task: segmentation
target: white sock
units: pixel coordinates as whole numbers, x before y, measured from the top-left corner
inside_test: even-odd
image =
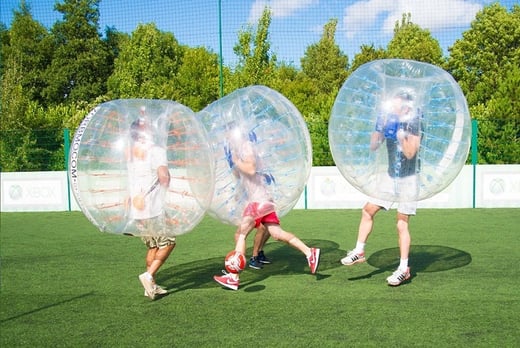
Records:
[[[408,267],[408,258],[406,259],[400,259],[400,263],[398,269],[402,271],[406,271]]]
[[[147,272],[145,272],[145,274],[148,280],[153,281],[153,278],[151,274]]]
[[[354,250],[356,254],[360,254],[364,253],[364,250],[366,243],[361,242],[357,241],[356,246]]]

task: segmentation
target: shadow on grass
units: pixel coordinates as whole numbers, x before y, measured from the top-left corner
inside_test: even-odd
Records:
[[[73,302],[83,298],[93,296],[95,292],[90,292],[84,294],[67,299],[63,300],[44,306],[38,308],[33,310],[18,314],[17,315],[0,320],[0,323],[8,322],[9,321],[23,317],[48,309],[58,306],[60,306],[66,303]]]
[[[464,251],[444,246],[428,245],[412,245],[409,256],[410,262],[411,274],[413,279],[415,274],[425,272],[439,272],[466,266],[472,261],[471,255]],[[376,268],[373,272],[360,276],[349,278],[349,280],[355,280],[366,279],[381,273],[394,271],[399,266],[399,248],[388,248],[376,252],[367,259],[368,264]]]
[[[303,240],[307,245],[321,248],[319,268],[315,275],[310,275],[306,257],[299,251],[282,242],[271,242],[265,245],[264,250],[267,256],[273,263],[266,265],[260,270],[253,270],[248,267],[240,274],[240,288],[246,291],[260,291],[266,288],[262,285],[254,284],[272,276],[304,274],[315,277],[318,281],[331,276],[321,273],[330,269],[341,267],[339,260],[345,251],[339,249],[339,244],[326,240]],[[218,286],[212,276],[221,274],[225,252],[223,252],[223,257],[199,260],[162,269],[157,275],[157,282],[167,287],[171,293],[192,289],[208,288]],[[251,247],[246,252],[249,257],[252,252]]]

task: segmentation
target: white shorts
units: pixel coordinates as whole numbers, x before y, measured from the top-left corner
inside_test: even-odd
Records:
[[[387,200],[379,198],[375,198],[371,197],[368,202],[379,206],[386,210],[391,209],[394,204],[398,203],[397,210],[398,212],[406,215],[416,215],[417,203],[416,199],[418,192],[418,177],[414,175],[401,178],[397,177],[391,177],[386,173],[380,177],[380,183],[379,183],[382,196],[393,197],[400,199],[398,200]]]

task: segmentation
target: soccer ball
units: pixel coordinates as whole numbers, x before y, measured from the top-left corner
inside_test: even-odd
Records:
[[[225,260],[225,268],[228,272],[236,274],[243,270],[245,268],[246,264],[246,260],[245,256],[241,253],[234,250],[233,250],[226,255]]]

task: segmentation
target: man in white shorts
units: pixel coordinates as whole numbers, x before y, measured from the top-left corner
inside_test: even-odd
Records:
[[[408,263],[411,241],[409,229],[409,217],[416,214],[417,203],[416,199],[418,191],[418,179],[417,175],[420,165],[417,155],[420,144],[420,111],[413,108],[413,94],[400,89],[393,97],[391,101],[392,109],[388,114],[380,116],[377,120],[375,130],[372,134],[370,142],[370,147],[373,152],[385,141],[388,154],[388,170],[380,179],[379,188],[383,196],[400,197],[397,209],[397,226],[400,254],[400,262],[398,268],[387,279],[387,283],[392,286],[397,286],[411,277]],[[352,265],[365,261],[365,246],[368,238],[373,229],[374,217],[380,209],[389,210],[395,202],[372,198],[363,206],[358,232],[356,247],[341,260],[342,265]]]
[[[146,117],[144,106],[140,111],[140,117],[133,122],[130,128],[131,144],[128,156],[128,166],[130,201],[130,216],[134,221],[141,234],[143,241],[147,247],[146,262],[146,272],[142,273],[139,278],[145,290],[145,295],[153,300],[158,295],[163,295],[168,292],[155,283],[155,275],[159,269],[166,261],[176,245],[176,240],[174,236],[167,236],[164,232],[163,220],[164,208],[164,197],[170,182],[170,175],[167,161],[166,150],[154,143],[151,121]]]

